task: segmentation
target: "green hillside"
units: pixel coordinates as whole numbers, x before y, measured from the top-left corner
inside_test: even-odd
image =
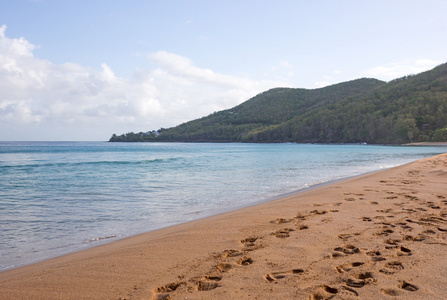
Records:
[[[305,89],[277,88],[264,92],[233,108],[223,111],[167,129],[162,129],[148,133],[129,133],[118,136],[114,134],[110,142],[141,141],[222,142],[267,142],[356,143],[360,142],[394,144],[429,141],[447,141],[447,64],[443,64],[430,71],[397,79],[387,83],[374,79],[359,79],[318,89]]]

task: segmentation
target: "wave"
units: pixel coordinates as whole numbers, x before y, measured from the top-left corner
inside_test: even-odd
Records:
[[[76,162],[71,162],[49,163],[45,163],[37,164],[39,163],[29,164],[7,165],[0,166],[0,174],[3,169],[31,169],[35,168],[58,167],[67,167],[74,166],[72,167],[86,166],[90,166],[95,165],[102,166],[125,165],[138,165],[153,164],[170,162],[175,161],[181,158],[169,158],[167,159],[156,159],[136,161],[98,161]]]
[[[120,235],[110,235],[112,236],[108,236],[95,238],[89,239],[91,240],[84,241],[85,244],[88,243],[101,241],[103,240],[116,238],[122,236]]]

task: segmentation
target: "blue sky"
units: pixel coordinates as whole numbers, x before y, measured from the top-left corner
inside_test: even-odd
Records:
[[[447,61],[447,17],[447,0],[414,1],[410,0],[344,1],[227,1],[129,1],[0,0],[0,140],[106,140],[114,133],[137,132],[173,126],[238,104],[272,87],[316,88],[363,77],[371,77],[387,81],[406,75],[422,72]]]

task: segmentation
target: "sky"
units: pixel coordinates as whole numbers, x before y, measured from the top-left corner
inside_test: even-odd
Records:
[[[0,141],[106,141],[115,133],[139,132],[171,127],[239,104],[270,88],[284,87],[313,89],[365,77],[387,81],[407,75],[423,72],[447,61],[447,17],[447,0],[373,0],[369,1],[347,0],[246,0],[242,1],[186,0],[0,0]]]

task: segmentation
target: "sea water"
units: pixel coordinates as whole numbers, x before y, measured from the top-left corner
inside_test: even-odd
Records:
[[[394,146],[287,144],[149,143],[57,142],[0,142],[0,270],[6,270],[133,235],[239,208],[261,202],[317,184],[399,165],[422,158],[446,152],[446,147],[416,147]]]

